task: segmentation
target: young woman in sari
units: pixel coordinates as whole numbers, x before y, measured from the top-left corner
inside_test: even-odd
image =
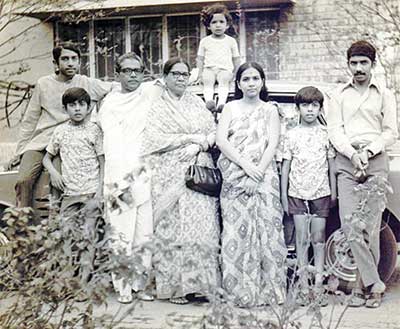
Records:
[[[244,63],[237,70],[235,85],[235,100],[226,105],[219,121],[216,140],[221,152],[218,164],[223,176],[223,184],[220,198],[223,224],[222,241],[222,286],[238,306],[247,307],[281,303],[285,293],[286,274],[285,269],[286,248],[283,237],[282,222],[283,211],[280,202],[279,180],[274,157],[278,144],[280,132],[280,124],[277,106],[271,102],[267,102],[267,92],[265,86],[265,76],[261,67],[256,63]]]
[[[215,142],[215,124],[212,116],[201,99],[186,90],[189,76],[189,65],[181,59],[175,58],[166,62],[163,69],[165,90],[159,99],[152,106],[148,114],[144,140],[144,153],[148,163],[152,169],[152,192],[154,215],[154,227],[157,246],[154,257],[157,297],[161,299],[170,299],[171,303],[184,304],[188,302],[187,295],[197,293],[206,294],[210,288],[219,285],[218,257],[219,228],[217,217],[217,199],[188,189],[185,185],[185,173],[190,165],[195,163],[213,167],[212,157],[206,152]]]

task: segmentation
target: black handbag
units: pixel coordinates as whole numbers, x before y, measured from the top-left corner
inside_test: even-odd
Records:
[[[220,193],[222,184],[222,175],[219,169],[215,168],[211,168],[195,164],[194,165],[190,165],[185,175],[185,181],[187,188],[195,191],[200,193],[215,197],[218,197]]]

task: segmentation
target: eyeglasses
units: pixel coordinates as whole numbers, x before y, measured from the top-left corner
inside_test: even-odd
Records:
[[[172,71],[168,72],[173,75],[172,76],[176,79],[179,79],[177,78],[182,77],[184,79],[188,79],[190,77],[190,73],[188,72]]]
[[[125,68],[121,69],[121,72],[126,75],[130,75],[129,76],[133,73],[135,73],[135,75],[137,75],[143,73],[143,70],[140,68],[133,68],[135,69],[128,68]]]

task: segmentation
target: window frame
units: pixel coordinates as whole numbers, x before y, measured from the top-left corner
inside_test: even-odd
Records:
[[[125,51],[130,53],[131,49],[130,20],[137,18],[161,18],[162,24],[162,58],[164,63],[169,57],[169,47],[168,43],[169,39],[168,30],[168,17],[177,16],[199,15],[200,33],[200,38],[206,37],[206,30],[201,21],[201,17],[199,12],[185,11],[185,12],[162,14],[148,14],[136,15],[105,17],[95,18],[89,21],[89,29],[88,36],[89,40],[88,44],[89,56],[89,77],[95,77],[96,68],[95,65],[95,49],[94,26],[94,21],[107,20],[113,20],[115,19],[124,21]],[[239,39],[238,45],[240,53],[241,61],[245,61],[247,57],[246,40],[246,13],[253,12],[275,12],[280,11],[279,7],[270,7],[266,8],[250,8],[242,10],[242,14],[240,15],[239,26]],[[56,37],[59,38],[59,33],[58,22],[56,22],[55,30],[57,34]]]

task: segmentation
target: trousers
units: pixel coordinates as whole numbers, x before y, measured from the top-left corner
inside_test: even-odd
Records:
[[[16,196],[16,205],[19,207],[32,207],[33,203],[33,187],[41,172],[43,167],[42,163],[45,153],[44,149],[43,151],[26,151],[22,156],[20,165],[19,169],[18,178],[15,186]]]
[[[116,254],[123,252],[128,256],[132,255],[133,248],[141,245],[151,240],[153,233],[152,208],[151,200],[150,199],[131,209],[125,210],[118,214],[113,214],[108,211],[107,216],[110,222],[112,230],[112,248]],[[149,279],[148,273],[151,269],[151,254],[149,250],[143,250],[140,255],[142,264],[147,273],[136,273],[130,278],[124,277],[117,273],[112,273],[112,279],[114,288],[120,295],[127,296],[131,294],[132,289],[136,291],[144,290],[148,283]]]
[[[357,213],[361,201],[359,194],[355,193],[355,188],[360,184],[366,184],[371,177],[379,176],[387,180],[388,174],[388,159],[386,153],[381,153],[369,160],[369,164],[366,170],[366,182],[361,181],[354,174],[354,168],[350,160],[345,156],[338,154],[335,161],[337,177],[339,204],[339,213],[342,227],[347,238],[361,278],[364,286],[367,287],[379,281],[378,266],[380,256],[379,241],[382,213],[376,200],[367,199],[365,206],[369,208],[367,219],[363,224],[366,227],[355,227],[358,223],[352,219],[352,215]]]
[[[33,202],[34,186],[42,171],[43,166],[42,162],[46,152],[45,150],[37,151],[30,150],[23,153],[21,160],[17,181],[15,186],[16,196],[16,205],[19,207],[33,207]],[[59,156],[58,156],[53,159],[53,164],[57,170],[57,171],[61,172],[61,160]]]

